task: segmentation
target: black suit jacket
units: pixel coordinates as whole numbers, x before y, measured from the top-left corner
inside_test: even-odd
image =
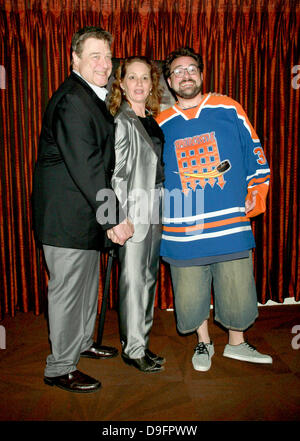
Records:
[[[97,201],[96,196],[99,190],[111,189],[110,182],[114,167],[114,126],[113,119],[103,102],[82,78],[73,72],[64,82],[54,94],[49,102],[45,113],[40,137],[38,158],[34,173],[33,190],[33,216],[34,228],[37,240],[44,244],[61,247],[84,249],[102,249],[106,230],[117,224],[125,218],[122,212],[119,217],[118,206],[113,198]],[[96,211],[104,203],[107,210],[102,213],[102,223],[109,214],[108,222],[100,226],[96,219]]]

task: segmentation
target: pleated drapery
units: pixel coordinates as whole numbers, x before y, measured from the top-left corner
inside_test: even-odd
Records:
[[[50,96],[69,73],[71,36],[78,28],[87,25],[100,25],[114,34],[113,54],[117,58],[140,54],[162,61],[171,50],[187,45],[202,53],[205,65],[204,76],[204,92],[213,91],[228,95],[240,102],[245,109],[261,140],[272,171],[272,179],[268,200],[267,213],[252,221],[257,245],[254,255],[255,272],[259,301],[263,303],[270,299],[282,303],[286,297],[294,297],[298,302],[300,295],[299,264],[299,91],[300,81],[299,38],[300,9],[298,1],[286,0],[95,0],[0,0],[0,141],[1,145],[0,202],[1,215],[0,234],[0,320],[6,314],[15,315],[16,311],[33,311],[37,315],[44,310],[47,288],[47,276],[42,254],[35,244],[32,230],[31,211],[32,176],[38,148],[38,139],[44,111]],[[171,283],[168,267],[161,263],[156,305],[164,309],[173,306]],[[117,263],[113,270],[109,307],[115,307],[117,302]],[[104,275],[102,271],[99,295],[99,306],[101,300]],[[100,267],[104,270],[107,259],[103,254]]]

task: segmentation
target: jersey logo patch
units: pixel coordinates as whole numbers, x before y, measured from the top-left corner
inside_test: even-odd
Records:
[[[207,184],[213,187],[216,183],[222,190],[226,182],[223,176],[231,167],[230,161],[228,159],[221,161],[218,147],[214,132],[211,132],[183,139],[179,139],[174,142],[177,161],[179,171],[174,173],[179,174],[181,182],[182,190],[186,194],[190,189],[195,190],[199,185],[203,190]]]

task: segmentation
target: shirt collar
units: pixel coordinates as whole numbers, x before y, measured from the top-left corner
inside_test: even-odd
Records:
[[[108,93],[107,89],[105,87],[101,87],[90,83],[84,78],[80,75],[80,73],[74,70],[73,71],[73,72],[83,79],[93,90],[99,98],[103,101],[105,101],[107,93]]]

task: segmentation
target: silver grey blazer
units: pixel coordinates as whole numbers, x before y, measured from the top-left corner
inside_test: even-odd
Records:
[[[151,220],[153,216],[153,202],[155,190],[156,171],[158,158],[154,150],[152,141],[144,127],[135,113],[131,108],[127,102],[123,102],[118,112],[115,117],[115,153],[116,159],[115,168],[112,179],[112,186],[125,212],[134,225],[134,236],[128,241],[137,242],[143,241],[148,231]]]

